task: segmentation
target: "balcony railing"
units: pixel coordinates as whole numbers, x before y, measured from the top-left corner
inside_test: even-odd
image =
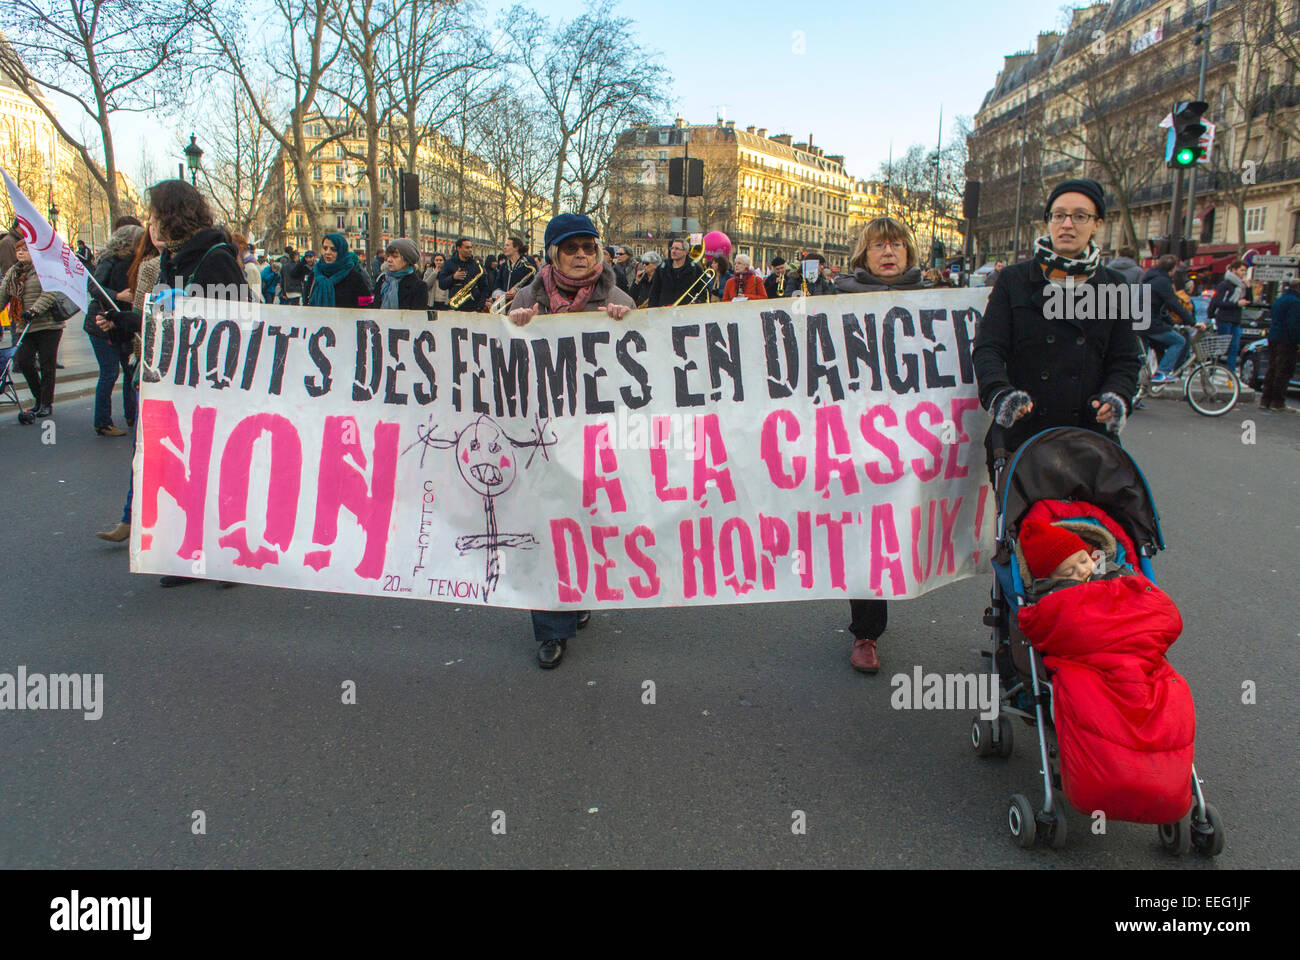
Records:
[[[1300,105],[1300,85],[1276,85],[1267,92],[1255,98],[1250,105],[1248,115],[1252,119],[1262,114]]]

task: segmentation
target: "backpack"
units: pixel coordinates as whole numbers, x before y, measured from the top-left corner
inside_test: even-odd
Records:
[[[1207,318],[1214,319],[1222,301],[1220,289],[1217,287],[1207,306]]]

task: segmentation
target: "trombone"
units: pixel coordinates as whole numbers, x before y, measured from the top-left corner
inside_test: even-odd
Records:
[[[525,267],[528,272],[520,281],[513,285],[499,298],[491,305],[488,312],[494,315],[505,315],[512,300],[510,295],[516,293],[520,289],[530,283],[536,273],[536,267],[529,264]]]
[[[673,306],[680,306],[683,302],[688,300],[694,303],[699,294],[710,289],[717,276],[717,270],[711,265],[701,273],[673,304]],[[692,245],[688,254],[690,260],[698,265],[703,259],[705,253],[703,243]]]

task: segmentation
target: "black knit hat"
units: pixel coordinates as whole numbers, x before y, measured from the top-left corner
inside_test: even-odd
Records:
[[[776,266],[781,266],[785,264],[786,260],[782,257],[778,255],[771,260],[771,265],[775,267]]]
[[[1093,201],[1098,218],[1104,217],[1105,209],[1104,189],[1098,181],[1090,178],[1073,178],[1064,181],[1057,185],[1051,192],[1048,198],[1044,214],[1044,220],[1050,218],[1052,205],[1059,196],[1066,193],[1075,192],[1083,194]]]

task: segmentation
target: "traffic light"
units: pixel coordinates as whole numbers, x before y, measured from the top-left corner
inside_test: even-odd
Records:
[[[1172,121],[1167,137],[1166,150],[1166,165],[1172,168],[1184,168],[1193,167],[1204,154],[1200,141],[1207,131],[1206,125],[1201,120],[1208,107],[1208,103],[1204,101],[1180,101],[1174,105],[1171,115]]]
[[[932,242],[931,255],[931,264],[937,268],[945,258],[946,254],[945,245],[940,241],[936,240]]]

